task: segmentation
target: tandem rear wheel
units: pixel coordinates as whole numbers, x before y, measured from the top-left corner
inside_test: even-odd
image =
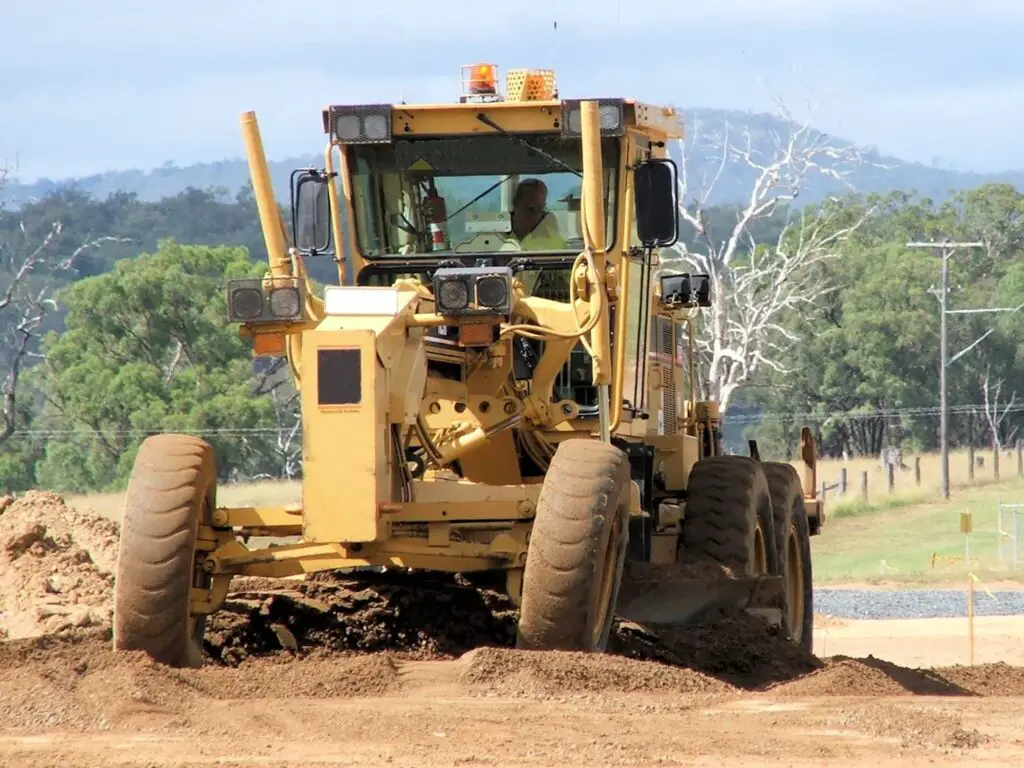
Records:
[[[813,589],[809,529],[799,477],[792,465],[776,462],[759,462],[746,456],[716,456],[697,461],[688,479],[687,504],[680,544],[680,563],[711,563],[728,568],[737,576],[781,575],[783,579],[782,622],[788,637],[810,653],[813,647]]]
[[[737,577],[774,574],[778,572],[778,558],[775,543],[775,530],[769,486],[760,463],[746,456],[723,455],[702,459],[694,464],[687,482],[687,502],[680,540],[680,562],[684,564],[713,564],[726,567]]]
[[[779,573],[784,575],[786,587],[786,628],[792,640],[810,653],[813,649],[813,577],[809,525],[799,475],[791,464],[779,462],[768,462],[763,465],[771,493],[775,522],[776,540],[775,544],[779,560]]]

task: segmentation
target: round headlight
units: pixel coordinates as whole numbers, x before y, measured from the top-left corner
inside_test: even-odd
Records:
[[[271,312],[275,317],[282,318],[290,318],[297,317],[300,313],[299,293],[295,288],[289,287],[273,290],[270,295],[270,304]]]
[[[263,303],[262,293],[258,289],[248,288],[240,288],[233,291],[231,297],[231,311],[234,316],[248,320],[259,317],[262,311]]]
[[[387,119],[384,115],[369,115],[364,120],[365,134],[367,138],[374,139],[383,139],[387,137],[388,130]]]
[[[618,128],[619,122],[619,110],[617,106],[607,104],[599,106],[599,117],[600,125],[602,130],[612,130]]]
[[[567,129],[570,133],[576,135],[582,133],[582,121],[581,108],[577,107],[569,112],[567,119],[568,124]]]
[[[340,115],[336,118],[335,125],[335,131],[339,140],[344,141],[351,141],[359,138],[361,131],[360,118],[355,115]]]
[[[507,299],[507,290],[505,280],[499,277],[487,277],[481,279],[477,284],[477,293],[478,303],[483,306],[491,308],[504,306]]]
[[[453,310],[462,309],[469,305],[469,291],[467,283],[461,280],[449,280],[441,283],[438,299],[438,310],[442,312],[449,310]]]

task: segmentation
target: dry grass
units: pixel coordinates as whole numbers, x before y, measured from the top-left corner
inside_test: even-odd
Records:
[[[840,499],[839,488],[830,488],[825,495],[830,516],[844,516],[844,510],[858,510],[865,506],[859,499],[862,472],[868,473],[868,507],[882,509],[922,503],[938,497],[941,485],[939,454],[924,454],[920,456],[921,486],[915,485],[914,456],[905,456],[906,469],[896,473],[894,494],[890,497],[887,487],[887,473],[882,470],[876,458],[855,458],[846,462],[836,459],[821,460],[818,466],[819,492],[822,481],[831,486],[839,482],[842,467],[847,468],[847,496]],[[256,483],[225,485],[218,489],[218,503],[227,506],[278,505],[301,500],[301,482],[264,481]],[[124,493],[119,493],[72,495],[67,497],[68,504],[89,508],[112,519],[120,519]],[[970,487],[966,451],[950,454],[950,478],[953,491]],[[985,486],[996,482],[992,472],[992,453],[985,452],[976,454],[984,459],[984,467],[976,469],[974,486]],[[1000,465],[1001,479],[1005,481],[1017,476],[1016,455],[1002,455]],[[794,466],[800,471],[802,464],[794,461]]]
[[[820,460],[818,467],[819,494],[822,482],[830,486],[825,494],[827,515],[834,518],[856,515],[926,503],[941,498],[941,463],[939,453],[903,456],[906,468],[895,472],[893,494],[888,491],[888,473],[881,466],[877,458],[854,458],[845,462],[839,459]],[[1011,481],[1018,476],[1017,456],[1015,452],[1000,455],[998,481],[993,470],[993,455],[991,451],[980,451],[975,453],[976,462],[980,458],[984,465],[975,469],[973,482],[970,477],[968,451],[957,451],[950,454],[950,482],[951,496],[957,496],[966,491]],[[847,493],[842,497],[838,487],[843,467],[847,472]],[[862,478],[866,471],[868,490],[866,501],[861,495]],[[920,484],[916,483],[915,466],[917,460],[920,465]],[[803,465],[793,462],[798,469]]]
[[[237,484],[221,486],[217,492],[217,503],[221,506],[239,507],[244,506],[279,506],[301,500],[301,483],[297,481],[267,481],[255,483]],[[110,519],[121,521],[124,499],[124,493],[117,492],[66,496],[66,502],[71,506],[92,510]]]

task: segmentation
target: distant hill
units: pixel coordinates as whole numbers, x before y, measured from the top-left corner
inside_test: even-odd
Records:
[[[243,156],[236,159],[178,167],[170,164],[148,171],[137,170],[113,171],[75,179],[53,180],[45,179],[29,184],[18,183],[16,179],[9,179],[3,191],[7,205],[16,207],[27,201],[40,198],[58,189],[73,186],[90,195],[102,199],[118,191],[136,193],[141,200],[152,202],[175,195],[189,188],[207,189],[223,188],[225,198],[232,198],[238,190],[248,184],[248,168]],[[953,171],[900,160],[868,148],[863,151],[864,165],[851,175],[850,180],[860,192],[913,191],[937,201],[945,200],[951,191],[972,188],[986,183],[1001,182],[1024,188],[1024,170],[989,174]],[[785,140],[790,128],[776,116],[749,112],[708,109],[684,110],[688,131],[721,136],[727,125],[734,140],[742,140],[744,130],[749,131],[756,151],[771,151],[778,136]],[[736,203],[749,196],[752,175],[749,169],[735,165],[726,170],[709,202],[713,204]],[[282,202],[287,201],[289,175],[294,168],[322,164],[322,147],[315,147],[309,155],[269,162],[275,190]],[[843,190],[836,182],[819,177],[809,177],[799,202],[809,203]],[[689,165],[695,179],[714,171],[710,162],[697,160]],[[834,137],[835,145],[850,145],[850,139]]]

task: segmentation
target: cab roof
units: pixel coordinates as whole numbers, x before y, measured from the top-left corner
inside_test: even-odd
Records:
[[[497,67],[489,64],[463,66],[463,90],[458,102],[449,103],[329,105],[322,110],[324,132],[343,144],[390,143],[398,137],[464,136],[499,133],[580,135],[579,120],[581,99],[559,99],[552,70],[512,70],[507,74],[504,95],[497,88]],[[673,107],[659,106],[625,98],[598,98],[602,135],[617,137],[633,130],[657,142],[684,138],[683,119]]]

